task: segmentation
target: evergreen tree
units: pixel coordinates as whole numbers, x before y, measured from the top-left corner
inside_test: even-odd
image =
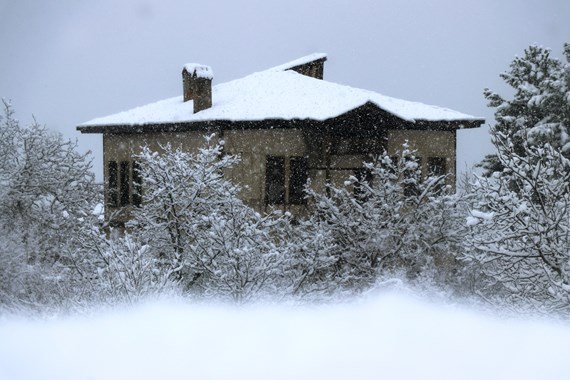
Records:
[[[570,125],[570,44],[564,44],[565,63],[551,56],[551,50],[534,45],[526,49],[523,57],[518,57],[511,63],[509,71],[501,74],[501,78],[514,90],[513,98],[509,100],[486,88],[484,94],[490,106],[496,108],[495,117],[497,122],[492,128],[492,139],[498,150],[512,144],[513,152],[520,156],[524,156],[527,151],[523,145],[527,144],[539,146],[548,143],[554,148],[560,150],[566,157],[570,157],[570,137],[568,129]],[[485,169],[484,175],[488,176],[503,168],[496,154],[487,156],[479,165]]]
[[[568,311],[570,303],[570,279],[568,249],[570,242],[568,233],[570,220],[570,138],[568,130],[570,126],[570,44],[564,44],[565,63],[550,56],[550,50],[531,45],[525,52],[525,56],[514,59],[508,72],[500,75],[516,92],[510,101],[487,89],[485,94],[490,106],[495,107],[496,124],[491,130],[492,140],[497,149],[497,154],[485,158],[481,165],[485,170],[484,177],[476,179],[472,186],[473,205],[467,221],[473,233],[466,241],[464,256],[481,275],[478,279],[478,292],[488,299],[498,297],[541,311]]]

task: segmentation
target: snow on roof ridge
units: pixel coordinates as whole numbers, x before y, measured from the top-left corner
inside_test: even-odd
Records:
[[[327,53],[313,53],[308,55],[307,55],[285,63],[270,68],[263,71],[283,71],[288,70],[294,67],[309,63],[310,62],[322,59],[327,59]]]
[[[185,70],[191,75],[195,74],[197,76],[196,77],[208,79],[212,80],[214,76],[213,70],[210,66],[197,63],[186,63],[183,68]]]
[[[107,125],[139,125],[157,123],[191,122],[209,120],[226,120],[243,121],[260,120],[270,118],[291,119],[295,118],[321,120],[332,118],[361,106],[369,102],[386,111],[404,120],[411,122],[418,120],[434,121],[439,120],[450,120],[463,121],[483,119],[446,108],[387,96],[371,90],[362,89],[323,80],[316,80],[287,69],[326,57],[325,53],[315,53],[264,71],[255,72],[244,77],[213,86],[212,90],[213,100],[212,108],[193,114],[190,101],[185,103],[180,96],[160,101],[115,114],[85,122],[80,126]],[[195,68],[194,64],[190,64],[189,68]]]

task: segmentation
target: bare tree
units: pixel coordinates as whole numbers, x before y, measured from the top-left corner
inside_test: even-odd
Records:
[[[133,211],[133,219],[128,225],[131,233],[143,236],[157,259],[171,274],[171,278],[182,286],[185,291],[191,294],[233,299],[242,302],[272,290],[280,256],[271,236],[271,228],[276,223],[271,216],[263,216],[247,206],[238,198],[239,187],[224,177],[223,171],[240,162],[238,157],[222,154],[223,141],[216,143],[213,136],[208,136],[204,147],[197,153],[189,153],[166,145],[160,154],[145,147],[137,158],[140,162],[144,187],[142,207]]]
[[[470,249],[465,253],[467,259],[477,262],[487,278],[486,286],[495,292],[498,286],[507,299],[539,311],[570,310],[570,255],[568,249],[570,243],[570,162],[560,151],[547,144],[540,147],[523,144],[524,154],[519,156],[514,150],[514,145],[507,139],[494,139],[498,144],[498,158],[505,169],[489,178],[480,178],[473,184],[476,195],[468,221],[472,234],[468,241]]]
[[[61,302],[65,281],[72,265],[72,256],[76,253],[78,240],[76,238],[87,220],[96,218],[93,212],[101,194],[95,183],[88,154],[79,154],[74,143],[51,131],[35,122],[28,126],[21,126],[15,117],[12,106],[3,100],[4,116],[0,118],[0,228],[4,241],[0,248],[0,302],[10,299],[30,303]]]
[[[461,243],[462,223],[456,223],[461,217],[457,207],[461,198],[449,192],[444,183],[445,176],[423,178],[414,152],[405,144],[397,160],[384,154],[373,163],[365,164],[364,168],[370,174],[364,178],[351,177],[340,187],[329,185],[329,195],[308,190],[309,198],[314,211],[309,222],[304,224],[307,241],[314,235],[323,243],[322,247],[314,247],[315,240],[304,246],[309,249],[298,249],[296,255],[301,262],[309,260],[312,264],[300,271],[301,286],[307,287],[307,291],[313,287],[343,289],[347,292],[357,292],[369,288],[384,274],[402,271],[411,279],[429,275],[435,280],[444,282],[450,279],[457,263],[453,257]]]

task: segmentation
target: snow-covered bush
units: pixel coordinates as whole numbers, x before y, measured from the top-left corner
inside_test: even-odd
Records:
[[[570,162],[561,151],[547,144],[541,147],[523,144],[524,155],[518,155],[508,139],[506,144],[498,144],[498,158],[505,170],[496,173],[490,178],[478,178],[474,184],[475,198],[467,223],[472,228],[465,257],[476,264],[483,273],[481,293],[491,295],[500,292],[503,298],[539,311],[570,310],[570,202]]]
[[[71,255],[77,251],[82,228],[86,222],[94,217],[92,212],[100,198],[99,188],[95,185],[89,156],[77,153],[75,144],[35,122],[29,126],[23,126],[15,119],[13,109],[9,103],[3,101],[4,115],[0,117],[0,211],[0,233],[2,240],[0,247],[0,303],[5,303],[9,300],[32,306],[36,304],[55,304],[65,298],[68,291],[66,278],[73,266]]]
[[[450,193],[444,182],[444,176],[423,178],[414,153],[405,144],[397,161],[385,154],[372,163],[364,165],[369,174],[366,178],[351,177],[340,187],[330,185],[328,194],[307,190],[314,212],[307,224],[307,240],[316,235],[323,243],[322,249],[309,245],[305,252],[316,251],[307,257],[317,261],[319,270],[310,273],[314,287],[319,288],[330,286],[352,292],[362,291],[374,284],[380,274],[404,271],[410,279],[427,276],[442,284],[451,280],[457,264],[454,255],[461,239],[462,227],[457,221],[460,216],[458,207],[461,197]]]
[[[97,301],[107,302],[127,302],[132,303],[150,296],[173,294],[177,291],[176,287],[169,279],[170,271],[166,268],[159,266],[157,258],[152,255],[150,247],[140,241],[140,237],[129,234],[115,234],[111,233],[112,237],[108,238],[101,234],[98,239],[94,236],[98,243],[94,241],[92,247],[97,248],[90,257],[88,264],[91,269],[91,277],[90,285],[97,290]],[[97,234],[96,229],[92,233]]]
[[[487,89],[485,95],[491,107],[495,107],[496,124],[491,129],[492,140],[497,150],[496,154],[485,159],[482,165],[486,170],[482,178],[474,178],[471,194],[473,198],[467,221],[471,231],[464,257],[468,260],[474,290],[486,299],[495,302],[507,302],[535,310],[548,311],[570,309],[569,260],[570,195],[569,190],[570,182],[570,141],[568,129],[570,125],[570,44],[564,44],[565,63],[550,56],[550,49],[530,45],[523,57],[518,57],[510,64],[510,70],[500,75],[515,91],[512,99],[508,100]]]
[[[303,218],[294,223],[282,218],[277,232],[274,236],[278,242],[279,249],[282,255],[281,262],[284,282],[280,283],[283,295],[297,300],[310,301],[315,300],[319,301],[338,297],[348,285],[344,283],[348,280],[338,272],[339,262],[338,256],[339,248],[330,228],[321,220],[312,215],[307,218]]]
[[[135,209],[128,227],[132,234],[138,235],[150,248],[162,267],[171,273],[171,279],[181,285],[185,292],[198,295],[228,298],[240,302],[270,291],[276,278],[280,256],[271,237],[271,228],[276,222],[272,216],[262,216],[246,205],[238,197],[239,187],[224,177],[224,171],[239,162],[239,157],[222,154],[223,142],[215,142],[214,136],[206,137],[206,145],[196,153],[189,153],[166,145],[160,154],[144,148],[138,157],[144,186],[142,207]]]

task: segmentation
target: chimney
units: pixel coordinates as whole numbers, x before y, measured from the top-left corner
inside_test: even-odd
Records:
[[[213,77],[213,70],[208,66],[192,63],[184,65],[182,73],[183,81],[183,96],[184,102],[191,100],[193,100],[193,112],[196,113],[212,106],[212,88],[211,84]]]

